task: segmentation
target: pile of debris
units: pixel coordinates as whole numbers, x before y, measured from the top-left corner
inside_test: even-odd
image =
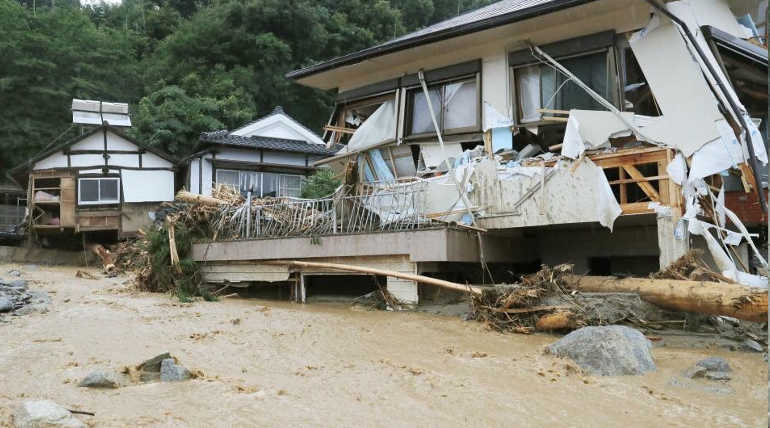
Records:
[[[33,291],[28,289],[27,282],[23,279],[4,280],[0,278],[0,314],[4,314],[9,313],[15,315],[25,315],[34,312],[46,312],[51,300],[45,291]],[[10,273],[18,273],[18,271],[13,271]]]
[[[644,325],[650,323],[652,319],[668,320],[676,317],[675,313],[667,311],[643,301],[637,293],[583,293],[576,287],[572,272],[573,265],[563,264],[554,267],[544,266],[536,273],[523,277],[519,283],[482,289],[481,294],[472,296],[473,313],[471,317],[484,323],[494,330],[529,334],[535,331],[572,330],[587,326],[595,326],[625,323],[636,325]]]
[[[721,274],[710,269],[703,259],[703,251],[699,249],[693,249],[666,268],[650,276],[656,279],[671,279],[701,281],[711,281],[718,282],[735,283],[735,281]]]

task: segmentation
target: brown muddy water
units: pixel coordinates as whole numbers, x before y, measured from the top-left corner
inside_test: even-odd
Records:
[[[601,378],[575,373],[570,362],[542,354],[543,346],[557,339],[549,335],[505,335],[488,331],[478,323],[421,313],[366,312],[343,304],[302,305],[253,299],[225,299],[219,302],[182,304],[165,295],[132,292],[127,277],[92,280],[75,278],[75,268],[41,268],[32,271],[21,267],[23,278],[31,280],[30,288],[48,290],[53,300],[49,313],[10,317],[0,324],[0,425],[10,425],[13,407],[25,399],[51,399],[69,408],[96,412],[96,417],[77,416],[91,426],[389,426],[564,426],[587,427],[610,426],[741,426],[768,426],[768,367],[759,354],[732,352],[722,348],[700,349],[670,345],[653,349],[658,370],[645,376]],[[171,352],[184,366],[204,372],[204,377],[180,383],[153,383],[108,390],[78,388],[77,382],[95,368],[117,369],[135,364],[165,351]],[[683,380],[679,374],[698,360],[711,355],[726,357],[733,368],[733,379],[726,383]],[[19,265],[0,265],[1,277]]]

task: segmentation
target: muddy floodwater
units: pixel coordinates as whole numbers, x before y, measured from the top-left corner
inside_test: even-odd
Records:
[[[373,312],[333,303],[302,305],[265,300],[228,298],[217,302],[180,303],[168,295],[132,292],[128,277],[104,278],[95,270],[88,270],[99,279],[76,279],[76,268],[0,266],[0,278],[12,269],[20,269],[30,288],[46,290],[53,300],[48,312],[6,317],[0,324],[0,425],[11,425],[13,406],[27,399],[48,398],[68,408],[96,412],[96,416],[77,416],[91,426],[374,426],[566,426],[587,427],[740,426],[753,427],[768,426],[768,367],[760,354],[733,352],[720,347],[695,349],[664,338],[665,346],[655,346],[654,357],[659,370],[643,376],[598,378],[578,373],[571,362],[542,354],[543,346],[556,340],[557,336],[497,334],[477,323],[422,313]],[[203,373],[203,377],[180,383],[151,383],[106,390],[79,388],[76,383],[94,369],[116,369],[135,364],[168,350],[182,365]],[[733,369],[731,382],[683,379],[680,373],[702,358],[715,355],[726,358]]]

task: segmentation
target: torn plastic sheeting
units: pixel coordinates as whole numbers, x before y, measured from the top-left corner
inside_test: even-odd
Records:
[[[768,161],[768,156],[764,140],[758,127],[754,120],[750,118],[746,114],[745,118],[747,123],[749,127],[749,132],[750,140],[754,150],[757,160],[761,162],[762,165],[767,165]],[[748,155],[745,156],[748,158]]]
[[[723,118],[717,107],[717,101],[703,75],[698,62],[694,60],[679,30],[669,22],[664,22],[656,15],[647,27],[631,37],[630,44],[636,58],[655,96],[663,115],[644,129],[649,137],[663,142],[670,147],[677,148],[689,157],[705,144],[720,137],[719,132],[713,122]]]
[[[716,226],[696,219],[689,220],[689,233],[701,236],[705,239],[708,248],[716,265],[723,275],[741,284],[753,287],[768,288],[768,278],[743,272],[738,269],[713,235],[711,234],[710,229]]]
[[[396,130],[396,121],[395,100],[390,100],[385,102],[372,113],[361,125],[352,136],[347,146],[349,152],[366,150],[368,148],[373,147],[390,140],[395,140]]]
[[[581,110],[570,110],[564,138],[562,144],[562,155],[575,159],[586,149],[595,149],[609,144],[609,138],[632,135],[632,130],[611,111]],[[628,123],[633,123],[635,119],[633,113],[620,113]]]
[[[691,167],[688,180],[691,182],[713,175],[737,166],[744,162],[744,154],[743,147],[738,141],[726,120],[722,119],[717,122],[717,127],[721,135],[720,138],[708,143],[695,152],[692,157]]]
[[[614,221],[621,215],[622,209],[616,199],[602,168],[600,168],[594,165],[594,173],[596,177],[597,195],[597,216],[601,225],[608,228],[611,232],[613,229]]]

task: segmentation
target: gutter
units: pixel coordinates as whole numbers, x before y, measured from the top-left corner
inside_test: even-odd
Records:
[[[289,72],[284,76],[289,79],[296,80],[344,66],[358,63],[362,61],[395,52],[444,40],[485,30],[508,24],[533,18],[565,9],[590,3],[597,0],[555,0],[550,2],[486,19],[469,23],[416,37],[379,45],[335,58],[325,62]]]
[[[733,113],[740,122],[743,129],[746,135],[745,139],[749,154],[750,160],[750,166],[754,175],[757,184],[755,187],[762,211],[767,214],[767,202],[759,180],[759,166],[751,140],[750,129],[740,108],[730,96],[726,95],[725,98],[728,102]],[[725,85],[699,45],[689,28],[685,23],[654,0],[644,0],[655,9],[681,27],[689,41],[693,46],[717,84],[720,90],[723,94],[728,94]]]

